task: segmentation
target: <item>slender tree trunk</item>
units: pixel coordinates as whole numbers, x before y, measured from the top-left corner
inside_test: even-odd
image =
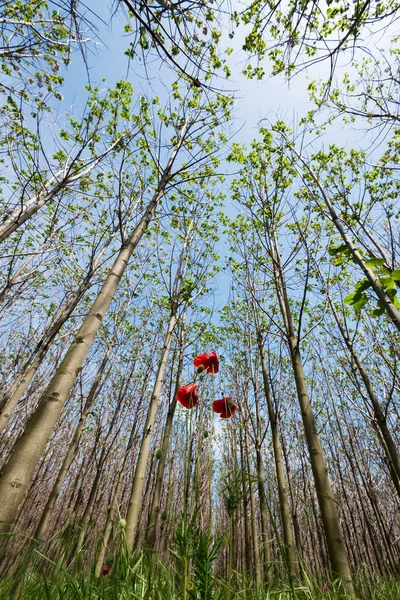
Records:
[[[133,548],[139,548],[140,534],[142,528],[145,529],[144,523],[148,521],[148,512],[149,508],[147,500],[152,498],[154,492],[155,482],[155,473],[154,475],[156,458],[154,452],[151,454],[147,470],[147,474],[146,481],[142,494],[142,509],[139,516],[136,531]],[[158,448],[158,444],[156,440],[155,444]]]
[[[91,347],[131,256],[147,228],[161,199],[170,176],[171,169],[186,133],[186,122],[176,146],[160,179],[155,193],[138,224],[127,241],[123,245],[101,290],[75,338],[35,412],[32,416],[23,434],[15,446],[13,453],[0,474],[0,532],[8,531],[14,520],[20,504],[32,479],[36,466],[57,421],[70,391]]]
[[[255,577],[257,587],[261,586],[261,575],[260,560],[257,528],[255,504],[253,480],[252,480],[250,456],[250,450],[249,437],[247,427],[245,427],[245,447],[246,451],[247,467],[249,482],[250,509],[251,513],[251,526],[253,546],[254,565]]]
[[[263,559],[263,576],[265,581],[267,581],[270,568],[269,561],[269,548],[268,543],[269,535],[268,522],[269,518],[268,514],[267,501],[265,490],[265,477],[262,452],[261,420],[260,415],[258,389],[254,386],[254,390],[256,413],[256,436],[255,443],[256,463],[257,485],[260,511],[261,525],[261,551]]]
[[[321,513],[331,566],[333,573],[340,578],[348,593],[354,594],[354,589],[344,541],[341,533],[339,519],[327,472],[327,467],[317,432],[317,428],[308,393],[298,341],[293,324],[290,305],[287,292],[277,244],[274,232],[269,232],[271,245],[274,277],[280,307],[285,326],[295,380],[297,393],[302,415],[303,423],[315,484],[316,491]]]
[[[127,514],[126,536],[129,547],[133,549],[138,531],[138,517],[141,504],[145,475],[159,399],[161,393],[166,365],[172,340],[172,336],[177,322],[177,315],[181,291],[188,262],[187,250],[194,223],[192,218],[187,229],[170,294],[171,312],[162,354],[148,410],[146,423],[134,476]],[[167,452],[163,450],[163,455],[159,464],[161,480],[159,482],[157,472],[155,486],[156,502],[153,515],[151,516],[152,507],[149,514],[149,519],[156,520],[159,509],[156,505],[160,500],[163,473]],[[176,405],[176,398],[173,399],[173,412],[169,411],[163,444],[168,448],[170,431]],[[184,327],[184,313],[182,317],[182,332]],[[181,340],[181,351],[183,346],[183,340]],[[151,527],[155,535],[155,527]],[[154,544],[154,540],[150,540],[150,544]]]
[[[340,319],[333,301],[323,279],[320,271],[320,278],[324,286],[326,296],[335,320],[346,346],[352,357],[363,382],[372,406],[374,412],[375,422],[381,433],[379,438],[387,459],[389,465],[390,475],[396,490],[400,497],[400,459],[396,445],[387,426],[387,420],[379,401],[375,393],[369,376],[355,348]]]
[[[112,532],[113,520],[118,504],[118,500],[122,485],[123,477],[125,473],[126,464],[128,460],[129,454],[136,436],[136,428],[138,421],[137,416],[143,400],[143,394],[139,403],[135,421],[130,433],[130,435],[124,456],[122,466],[119,472],[114,488],[111,490],[109,504],[104,529],[100,541],[100,545],[95,564],[95,574],[98,578],[101,574],[108,543]]]
[[[184,329],[183,322],[181,322],[181,329],[179,355],[174,394],[170,404],[165,425],[161,449],[162,455],[158,463],[155,486],[150,509],[145,539],[145,545],[149,548],[153,549],[155,545],[157,520],[159,515],[162,489],[164,474],[168,452],[171,432],[177,401],[176,396],[180,387],[182,368],[183,370],[184,350]]]
[[[320,191],[329,214],[330,219],[342,238],[355,263],[360,267],[386,312],[396,328],[400,331],[400,311],[394,305],[392,300],[387,294],[372,269],[368,267],[363,257],[350,238],[345,229],[342,222],[319,179],[311,168],[292,145],[288,141],[288,145],[296,155],[304,166]]]
[[[17,285],[20,280],[24,278],[25,280],[20,283],[20,290],[28,278],[30,274],[34,273],[36,269],[34,267],[30,270],[28,274],[22,275],[32,261],[41,253],[41,251],[46,245],[53,234],[50,234],[47,238],[45,242],[38,247],[36,251],[31,253],[28,257],[18,268],[13,275],[11,274],[12,262],[9,268],[9,273],[6,282],[4,286],[0,291],[0,304],[3,304],[6,298],[13,287]],[[10,304],[10,299],[5,305],[1,307],[1,313],[3,313]]]
[[[117,140],[104,152],[95,159],[91,163],[88,167],[81,169],[78,167],[76,171],[72,171],[74,161],[69,166],[62,169],[49,179],[38,194],[33,196],[23,203],[17,208],[7,217],[3,221],[0,225],[0,243],[6,239],[24,223],[28,220],[63,189],[65,189],[74,182],[89,174],[99,163],[119,145],[124,136]]]
[[[87,416],[100,392],[102,387],[101,383],[103,375],[124,320],[122,319],[118,328],[113,338],[108,347],[107,351],[97,372],[94,380],[90,389],[79,421],[69,445],[61,467],[54,484],[47,502],[41,516],[40,520],[33,537],[37,540],[42,541],[46,533],[49,521],[52,515],[55,504],[66,476],[74,458],[76,453]]]
[[[245,460],[245,450],[242,430],[240,430],[239,435],[241,468],[243,473],[242,480],[242,503],[243,517],[244,549],[244,556],[242,556],[242,561],[244,558],[244,564],[241,569],[245,572],[246,576],[250,576],[252,569],[252,559],[250,549],[250,530],[248,512],[248,506],[250,500],[247,487],[249,478],[244,475],[246,471],[247,463]]]
[[[91,261],[86,276],[78,288],[69,299],[64,307],[59,310],[54,321],[47,329],[28,358],[18,372],[12,381],[0,396],[0,405],[2,408],[0,414],[0,433],[5,428],[13,411],[24,394],[42,363],[51,345],[62,327],[72,314],[79,302],[91,285],[93,276],[97,270],[100,260],[113,238],[112,234],[102,249]]]
[[[145,426],[134,476],[128,509],[126,520],[126,536],[129,547],[133,549],[141,504],[142,495],[152,436],[158,404],[161,391],[166,365],[176,321],[175,311],[173,311],[170,318],[161,358],[150,402]]]
[[[84,511],[81,519],[79,519],[79,525],[80,527],[78,540],[76,545],[71,554],[71,559],[80,554],[84,546],[86,535],[94,504],[97,496],[99,483],[101,478],[106,456],[109,452],[104,445],[101,454],[93,482],[91,487],[89,496],[86,502]]]
[[[259,500],[261,523],[262,550],[264,569],[264,580],[267,580],[270,567],[269,562],[269,550],[268,546],[269,540],[268,515],[267,502],[264,485],[265,485],[265,477],[261,447],[256,447],[256,460],[257,482]]]
[[[113,527],[113,521],[118,505],[118,498],[121,490],[123,477],[124,474],[125,460],[122,468],[118,475],[116,483],[110,493],[110,496],[105,525],[100,540],[100,544],[95,563],[95,576],[99,577],[101,576],[108,544],[110,539]]]
[[[396,546],[390,538],[387,528],[387,525],[381,511],[378,503],[376,499],[376,495],[371,482],[372,480],[368,465],[364,459],[362,451],[358,453],[360,455],[360,459],[356,461],[356,467],[364,486],[365,491],[376,519],[377,525],[383,545],[385,549],[389,566],[388,573],[395,573],[398,567],[398,563],[399,557],[395,555]],[[355,456],[355,441],[349,435],[350,446],[352,450]]]
[[[316,547],[317,545],[314,539],[314,529],[310,517],[310,512],[308,508],[310,504],[307,492],[308,488],[308,483],[307,470],[305,464],[305,457],[301,447],[300,450],[300,462],[302,486],[302,503],[304,507],[308,507],[304,511],[306,518],[306,523],[308,530],[305,536],[309,559],[314,571],[322,569],[322,564],[320,560],[320,556],[316,551]],[[299,433],[296,426],[296,437],[298,437]]]
[[[126,392],[133,373],[135,369],[135,360],[131,369],[125,376],[122,386],[120,390],[111,421],[109,425],[106,437],[102,442],[102,448],[90,494],[86,504],[82,518],[80,520],[80,532],[78,541],[76,546],[75,553],[79,554],[83,547],[94,503],[96,499],[98,487],[102,474],[104,464],[115,441],[118,437],[121,427],[116,431],[109,445],[108,442],[121,411],[121,407],[124,401]]]
[[[331,445],[331,452],[337,464],[337,469],[342,489],[342,492],[349,516],[352,528],[352,533],[348,527],[347,529],[348,537],[348,541],[350,545],[351,549],[353,553],[353,565],[357,565],[361,561],[362,557],[362,551],[359,542],[359,536],[355,534],[357,531],[357,527],[354,518],[353,512],[350,505],[349,496],[347,492],[347,487],[342,470],[341,463],[338,453],[334,451],[333,447]],[[356,554],[355,549],[357,549],[358,555],[358,560]],[[347,524],[347,519],[345,521]],[[369,566],[372,568],[372,565]]]
[[[281,440],[282,446],[282,450],[285,463],[289,493],[291,498],[292,510],[292,518],[293,526],[295,537],[297,553],[298,556],[302,557],[303,553],[302,543],[301,539],[299,523],[296,499],[293,490],[293,485],[291,481],[291,469],[287,449],[283,432],[282,433]]]
[[[373,551],[375,555],[375,560],[382,574],[384,572],[382,568],[384,562],[382,553],[378,543],[378,538],[372,528],[372,520],[366,509],[360,487],[355,462],[347,447],[347,443],[342,430],[342,421],[337,412],[335,404],[333,404],[333,408],[339,432],[342,447],[350,467],[354,482],[359,503],[363,517],[363,522],[366,526]],[[368,546],[367,541],[364,535],[364,541],[367,548]]]
[[[86,278],[79,288],[70,299],[54,322],[44,333],[34,349],[13,380],[1,395],[0,403],[3,407],[0,414],[0,433],[6,427],[13,411],[24,394],[45,357],[50,346],[56,337],[61,328],[71,315],[85,292],[89,286],[89,278]]]
[[[256,322],[258,347],[261,360],[261,364],[265,397],[266,397],[269,417],[271,428],[272,440],[278,489],[280,511],[284,544],[287,563],[290,573],[298,577],[298,564],[294,539],[292,528],[285,475],[283,466],[282,451],[279,436],[277,417],[273,404],[270,388],[269,379],[262,336],[259,327],[258,318],[254,308],[254,314]]]

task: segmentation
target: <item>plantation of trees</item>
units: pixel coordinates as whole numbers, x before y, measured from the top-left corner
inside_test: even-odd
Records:
[[[395,0],[254,0],[247,2],[188,0],[113,0],[2,0],[0,7],[0,449],[0,600],[64,600],[400,600],[400,3]]]

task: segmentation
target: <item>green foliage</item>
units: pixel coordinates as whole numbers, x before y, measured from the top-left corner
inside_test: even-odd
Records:
[[[24,583],[22,572],[18,575],[21,582],[20,588],[16,588],[14,578],[4,577],[0,583],[0,600],[80,600],[178,600],[182,600],[182,592],[176,572],[167,565],[159,561],[156,556],[146,557],[143,553],[137,556],[132,556],[128,553],[122,553],[120,557],[108,558],[107,564],[113,564],[110,574],[96,579],[92,570],[73,575],[59,564],[52,563],[42,555],[37,555],[42,562],[43,571],[31,570]],[[239,600],[243,598],[242,591],[213,574],[212,564],[218,551],[221,551],[221,539],[213,544],[204,532],[194,539],[198,547],[193,556],[193,580],[187,596],[192,600],[225,600],[229,589],[231,600]],[[245,586],[251,600],[272,600],[276,598],[283,600],[345,600],[349,597],[340,590],[340,586],[333,585],[326,592],[310,578],[306,576],[303,582],[295,586],[293,592],[278,586],[261,590],[252,590],[250,582],[246,582]],[[365,600],[398,600],[400,593],[400,579],[372,579],[367,573],[361,572],[356,581],[356,595]]]
[[[396,308],[400,308],[400,303],[397,294],[397,285],[400,280],[400,270],[397,269],[391,270],[384,266],[386,260],[382,259],[374,258],[365,261],[366,266],[373,270],[380,284],[393,303]],[[365,292],[372,287],[370,281],[365,278],[356,283],[353,291],[344,298],[344,302],[352,306],[357,314],[366,306],[371,297]],[[370,312],[373,317],[378,317],[384,313],[385,309],[381,302],[378,299],[376,308]]]
[[[74,49],[81,49],[90,43],[90,39],[82,35],[82,31],[85,27],[85,17],[79,13],[78,3],[73,9],[76,18],[72,18],[67,3],[54,3],[43,0],[19,0],[11,2],[5,2],[0,10],[1,25],[0,40],[1,47],[0,62],[3,77],[0,86],[0,93],[18,97],[23,102],[33,102],[38,109],[49,110],[49,98],[63,100],[59,88],[64,82],[62,68],[70,63]]]
[[[366,305],[369,299],[367,294],[364,293],[371,285],[368,279],[363,279],[357,283],[355,287],[353,292],[347,295],[344,299],[345,302],[353,307],[357,315],[362,308]]]
[[[177,563],[177,572],[180,578],[180,587],[188,591],[189,598],[193,600],[211,600],[219,596],[217,592],[217,581],[212,569],[212,565],[217,556],[218,552],[224,543],[223,537],[215,541],[211,535],[203,531],[198,531],[196,524],[196,514],[189,521],[184,515],[178,525],[173,548],[170,551]],[[192,564],[193,573],[189,573],[189,565]]]
[[[196,537],[193,552],[193,587],[189,589],[189,597],[193,600],[211,600],[219,596],[216,583],[216,579],[212,570],[212,565],[217,556],[218,552],[225,542],[223,536],[214,542],[212,536],[204,532],[200,531]]]
[[[234,473],[225,477],[225,484],[222,490],[222,494],[226,510],[230,518],[236,511],[240,505],[242,493],[242,486],[243,474],[239,473]]]
[[[221,32],[220,27],[213,26],[219,16],[219,10],[209,5],[200,2],[191,5],[189,10],[172,10],[172,4],[167,0],[159,1],[163,11],[149,4],[144,12],[140,5],[129,1],[129,15],[130,21],[125,27],[125,33],[132,34],[134,41],[130,42],[124,54],[131,59],[144,56],[146,61],[152,61],[154,50],[172,65],[177,75],[198,90],[209,87],[211,79],[217,74],[227,77],[231,76],[226,57],[230,55],[231,49],[222,50],[220,46]],[[194,77],[193,72],[201,74]]]
[[[247,32],[243,48],[251,58],[257,60],[257,66],[248,63],[243,73],[250,78],[256,77],[263,78],[264,70],[258,65],[268,58],[272,64],[272,74],[276,75],[281,73],[288,77],[292,76],[297,68],[329,58],[331,67],[330,84],[332,80],[332,72],[339,54],[357,45],[359,39],[366,30],[366,25],[378,24],[382,27],[389,26],[393,13],[398,12],[398,3],[389,1],[377,2],[350,3],[345,0],[328,1],[325,5],[308,0],[290,0],[284,4],[266,0],[253,0],[239,13],[233,10],[231,17],[233,28],[230,37],[233,37],[240,23],[244,23]],[[330,50],[322,52],[321,47]]]

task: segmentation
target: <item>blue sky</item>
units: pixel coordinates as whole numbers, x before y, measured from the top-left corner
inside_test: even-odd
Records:
[[[303,70],[289,81],[282,76],[265,76],[262,81],[249,80],[240,73],[246,65],[247,56],[241,49],[245,33],[245,28],[239,28],[233,40],[228,39],[228,21],[223,24],[222,47],[231,46],[234,50],[228,61],[233,74],[229,81],[219,80],[217,84],[235,92],[236,102],[234,112],[234,128],[237,132],[235,140],[241,143],[248,143],[257,133],[258,124],[264,120],[274,121],[279,118],[295,126],[304,115],[313,107],[309,100],[307,86],[311,80],[326,79],[329,74],[329,61],[320,62],[307,70]],[[125,34],[123,30],[126,20],[125,12],[121,9],[110,19],[115,3],[99,3],[92,0],[86,0],[87,16],[98,28],[98,39],[89,47],[88,56],[90,78],[93,84],[114,86],[119,79],[128,79],[134,88],[137,98],[142,94],[149,96],[158,95],[162,101],[168,102],[169,85],[175,78],[171,69],[156,60],[147,65],[146,72],[140,62],[130,63],[124,53],[132,39],[131,34]],[[87,74],[80,56],[76,54],[66,74],[66,84],[63,88],[64,108],[83,105],[86,93],[84,87],[87,82]],[[369,138],[355,126],[345,126],[339,120],[335,125],[329,128],[317,145],[335,142],[341,145],[368,146]],[[349,66],[347,57],[343,57],[336,72],[336,76],[339,80]],[[377,37],[380,47],[388,44],[389,36],[384,39]],[[267,74],[270,70],[269,65],[267,61],[263,66]],[[91,15],[89,9],[98,15],[99,19]],[[103,77],[107,80],[107,84],[102,84]]]
[[[284,120],[296,130],[298,122],[312,108],[307,89],[309,82],[314,79],[326,79],[329,73],[328,61],[321,62],[307,70],[303,70],[290,81],[281,76],[267,76],[261,81],[247,79],[240,73],[246,64],[246,56],[241,49],[245,33],[244,29],[239,29],[234,40],[228,39],[228,21],[224,25],[221,45],[234,47],[229,60],[232,76],[230,81],[221,82],[225,89],[235,90],[236,103],[233,113],[233,129],[236,133],[235,141],[249,145],[252,138],[256,136],[259,123],[273,122],[278,119]],[[115,3],[99,3],[92,0],[86,0],[86,7],[98,15],[100,19],[87,15],[98,27],[98,37],[88,51],[89,74],[93,85],[113,86],[121,79],[128,79],[135,90],[135,95],[159,96],[162,103],[168,104],[169,85],[176,79],[171,69],[156,60],[147,65],[146,72],[141,63],[130,64],[128,69],[128,59],[124,53],[131,40],[131,36],[124,33],[125,13],[121,10],[110,19]],[[308,151],[334,143],[349,147],[369,147],[375,136],[375,131],[365,132],[352,125],[345,126],[341,120],[337,120],[322,136],[314,139]],[[86,99],[87,72],[80,57],[76,54],[66,74],[66,84],[62,90],[64,97],[60,110],[68,110],[73,106],[79,111]],[[216,308],[220,308],[228,298],[230,279],[228,274],[224,273],[218,277],[218,286],[214,299]],[[335,74],[338,80],[349,67],[347,58],[343,58]],[[223,261],[228,249],[227,240],[222,237],[217,249]],[[234,216],[235,210],[227,197],[225,210],[229,216]],[[389,35],[385,40],[377,38],[380,46],[388,43]],[[232,171],[232,165],[222,165],[223,170]],[[264,67],[267,74],[270,70],[267,62]],[[226,192],[229,194],[228,179]],[[104,78],[108,81],[102,84]]]

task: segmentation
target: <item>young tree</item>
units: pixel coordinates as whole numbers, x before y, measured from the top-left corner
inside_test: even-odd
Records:
[[[164,167],[157,161],[152,176],[148,181],[154,185],[155,190],[133,231],[125,238],[108,276],[60,366],[49,385],[38,407],[32,416],[23,434],[15,446],[12,455],[3,469],[0,478],[0,494],[1,502],[0,519],[3,523],[2,528],[6,532],[15,518],[19,506],[28,488],[38,461],[63,407],[65,401],[82,367],[131,256],[147,229],[166,190],[178,178],[188,180],[192,177],[203,178],[212,175],[212,168],[206,165],[214,148],[213,131],[208,128],[218,126],[220,122],[216,118],[218,106],[222,105],[222,111],[227,113],[229,102],[226,98],[218,98],[208,105],[201,105],[197,91],[187,97],[179,97],[178,88],[174,88],[182,114],[172,113],[171,117],[160,111],[160,120],[175,129],[171,151]],[[189,145],[191,156],[195,156],[194,151],[194,144],[198,144],[196,158],[191,158],[174,173],[173,168],[179,153]],[[142,118],[146,119],[147,102],[142,101]],[[148,146],[143,137],[140,142],[146,155]],[[199,135],[202,130],[207,130],[208,137],[203,140]]]
[[[327,465],[317,431],[314,413],[309,398],[301,353],[301,329],[303,312],[306,298],[309,267],[306,263],[304,290],[299,313],[296,317],[297,327],[296,331],[293,310],[289,298],[284,269],[278,244],[278,234],[284,212],[284,195],[291,182],[294,172],[291,162],[278,156],[276,163],[268,146],[254,142],[252,151],[247,157],[241,156],[240,160],[246,163],[246,170],[241,170],[241,178],[234,183],[234,195],[250,214],[252,226],[258,243],[249,249],[255,260],[270,275],[277,299],[283,325],[280,329],[288,348],[302,417],[304,430],[327,544],[332,571],[341,579],[344,586],[350,593],[354,592],[353,584],[344,542],[341,534],[338,514],[327,472]],[[284,265],[290,265],[291,257]],[[236,226],[240,226],[240,218]]]

